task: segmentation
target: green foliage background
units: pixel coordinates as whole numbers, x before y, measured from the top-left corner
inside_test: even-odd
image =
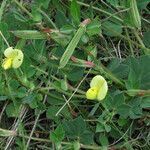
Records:
[[[150,100],[150,40],[150,25],[148,4],[150,0],[137,0],[133,5],[139,9],[134,17],[131,11],[132,7],[127,0],[111,0],[101,1],[81,0],[82,1],[71,0],[2,0],[0,10],[0,30],[10,45],[23,51],[24,55],[24,60],[22,66],[18,69],[3,70],[0,66],[0,149],[11,149],[18,150],[37,149],[72,149],[76,150],[81,149],[105,149],[142,149],[149,150]],[[108,94],[104,100],[100,102],[86,99],[85,94],[89,87],[90,81],[96,75],[101,75],[107,80],[109,88]],[[7,46],[1,35],[0,40],[0,63],[2,63],[4,57],[3,53]],[[141,26],[136,26],[135,21],[139,11]]]

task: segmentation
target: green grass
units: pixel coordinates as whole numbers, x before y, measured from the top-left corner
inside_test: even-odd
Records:
[[[125,0],[114,0],[98,1],[84,0],[80,1],[72,0],[31,0],[30,2],[26,0],[2,0],[0,4],[0,63],[2,64],[4,57],[4,51],[9,45],[15,48],[23,50],[24,56],[23,64],[17,69],[12,69],[5,70],[0,66],[0,150],[26,150],[37,149],[42,150],[51,149],[66,150],[93,149],[91,150],[122,149],[128,150],[137,149],[148,150],[150,147],[149,142],[150,92],[150,44],[149,29],[150,25],[148,5],[149,0],[139,0],[135,1]],[[100,75],[104,77],[108,84],[108,92],[104,100],[100,101],[94,100],[87,100],[85,93],[90,87],[90,82],[95,75]]]

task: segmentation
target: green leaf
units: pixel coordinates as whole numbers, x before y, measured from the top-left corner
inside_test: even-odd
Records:
[[[97,123],[96,128],[96,132],[104,132],[105,130],[105,128],[104,124],[100,123]]]
[[[49,4],[51,0],[43,0],[45,1],[41,0],[36,0],[35,2],[37,6],[38,4],[38,7],[42,7],[46,9],[49,7]]]
[[[82,35],[81,40],[84,44],[88,43],[89,39],[89,37],[86,33]]]
[[[150,108],[150,98],[148,97],[146,97],[142,99],[141,102],[141,107],[144,108]]]
[[[63,34],[51,33],[51,38],[59,44],[64,47],[68,44],[72,37],[69,35]]]
[[[30,94],[22,99],[22,102],[25,104],[27,104],[33,109],[38,107],[38,103],[40,100],[38,98],[38,94],[33,93],[35,94]]]
[[[102,24],[103,33],[107,35],[112,37],[119,36],[122,32],[122,25],[121,24],[117,24],[110,21],[107,21]]]
[[[123,93],[119,91],[116,91],[115,94],[114,99],[113,97],[112,107],[118,108],[120,106],[125,102],[125,98]]]
[[[72,67],[70,71],[69,72],[65,72],[65,73],[67,76],[67,78],[71,81],[77,81],[81,80],[82,76],[83,78],[84,70],[86,69],[77,67]]]
[[[13,34],[18,37],[24,39],[47,39],[47,35],[41,32],[34,30],[15,30],[17,31],[12,31]]]
[[[129,106],[125,104],[121,105],[118,109],[118,114],[121,114],[119,115],[125,118],[127,118],[129,116],[130,106]]]
[[[64,121],[63,124],[64,129],[67,137],[71,138],[75,138],[79,137],[84,133],[86,129],[86,125],[85,122],[82,117],[79,117],[71,121]]]
[[[65,51],[60,60],[59,67],[60,68],[64,68],[68,62],[74,51],[76,47],[79,42],[81,37],[84,33],[86,28],[85,26],[80,26],[80,27],[77,32],[76,32],[74,36],[67,47]]]
[[[141,117],[142,113],[141,100],[140,98],[135,98],[131,99],[128,103],[129,104],[125,104],[121,105],[118,109],[118,113],[121,114],[119,115],[125,118],[129,117],[128,116],[132,119],[136,119]]]
[[[21,88],[17,89],[17,97],[20,98],[24,98],[22,97],[26,96],[27,92],[27,89],[24,87],[19,87]]]
[[[85,131],[84,132],[80,137],[80,142],[84,144],[90,144],[88,145],[93,144],[93,140],[94,136],[92,132],[87,130]]]
[[[13,103],[11,103],[7,105],[6,109],[6,113],[8,117],[18,117],[20,112],[20,108],[19,110],[20,107],[20,104],[18,104],[16,105],[15,103],[15,107]]]
[[[42,16],[40,12],[39,12],[37,7],[35,6],[33,6],[32,9],[32,15],[33,21],[38,22],[40,22],[42,20]]]
[[[80,145],[79,141],[77,141],[73,143],[73,150],[80,150]]]
[[[80,22],[80,8],[76,0],[72,0],[71,2],[70,11],[72,17],[74,21],[75,22],[79,24]]]
[[[99,139],[102,146],[108,146],[109,143],[108,140],[107,136],[103,134],[100,134],[100,135]]]
[[[150,48],[150,31],[146,31],[148,32],[144,32],[143,35],[143,41],[146,47],[149,48]]]
[[[65,91],[69,90],[68,89],[68,85],[66,80],[65,79],[60,81],[61,83],[61,89],[63,89]]]
[[[97,53],[98,49],[97,51],[97,46],[93,46],[89,45],[91,46],[86,47],[87,51],[91,53],[92,55],[93,56],[88,55],[88,61],[93,61],[94,60],[93,57],[94,55],[94,58],[97,58]]]
[[[105,130],[106,132],[110,132],[111,130],[111,126],[110,126],[106,124],[104,124]]]
[[[5,38],[9,38],[10,35],[8,31],[9,30],[9,26],[5,23],[4,22],[0,22],[0,30],[4,36]],[[0,35],[0,40],[2,38]]]
[[[64,25],[68,25],[67,18],[64,12],[60,9],[58,9],[55,16],[55,24],[58,25],[56,26],[60,28]]]
[[[60,107],[61,106],[57,106],[53,105],[54,106],[49,106],[46,112],[46,116],[48,119],[52,119],[56,121],[58,120],[58,117],[56,117],[56,113],[59,111]],[[70,116],[70,114],[67,107],[65,107],[61,112],[61,113],[65,118],[69,118]]]
[[[128,76],[129,70],[129,66],[128,65],[123,62],[125,61],[122,61],[118,58],[113,58],[115,59],[111,59],[111,60],[107,67],[109,67],[107,68],[111,70],[110,71],[118,77],[121,78],[126,78]]]
[[[138,0],[137,3],[138,8],[141,9],[146,9],[147,6],[150,2],[150,0]]]
[[[46,117],[49,119],[56,119],[56,116],[55,116],[59,109],[59,107],[57,106],[51,106],[47,109],[46,113]]]
[[[119,5],[119,0],[105,0],[113,6],[116,7]]]
[[[3,0],[1,3],[0,12],[0,21],[1,23],[3,13],[5,9],[6,3],[7,5],[7,0]]]
[[[137,59],[135,58],[129,58],[125,61],[128,61],[126,62],[130,68],[130,71],[128,76],[128,80],[126,82],[126,86],[128,90],[133,89],[141,89],[146,90],[150,89],[150,67],[146,64],[149,64],[150,58],[150,56],[141,56],[141,57]]]
[[[132,100],[131,98],[131,102],[130,100],[128,104],[130,104],[128,105],[132,107],[132,110],[138,113],[140,111],[141,113],[141,107],[140,109],[141,101],[142,98],[133,98]],[[138,112],[136,109],[133,108],[137,107],[135,108],[139,107],[139,108]]]
[[[117,122],[118,122],[118,125],[122,127],[126,125],[128,123],[127,119],[122,118],[120,117]]]
[[[52,105],[63,105],[64,103],[65,102],[61,100],[64,100],[62,99],[62,95],[56,91],[51,91],[51,93],[48,97],[47,102]]]
[[[65,133],[65,132],[61,124],[59,125],[58,125],[56,129],[54,129],[56,130],[52,132],[51,131],[50,138],[52,141],[57,143],[62,141],[64,139]]]
[[[139,11],[137,7],[137,1],[135,0],[130,0],[128,1],[129,3],[129,8],[130,8],[128,12],[130,14],[128,14],[130,18],[130,20],[132,27],[134,27],[140,29],[141,29],[141,17],[139,13]]]
[[[63,124],[64,129],[67,137],[68,138],[76,140],[78,140],[81,142],[79,143],[88,144],[92,144],[93,142],[93,133],[91,131],[87,130],[85,121],[84,121],[82,117],[81,116],[71,121],[64,121]]]
[[[72,34],[70,33],[74,32],[75,28],[74,30],[73,26],[69,25],[65,25],[60,28],[60,32],[64,34]]]
[[[97,33],[97,35],[101,34],[101,24],[99,20],[97,19],[93,20],[90,24],[87,25],[87,31],[86,32],[91,36],[96,35]]]
[[[109,134],[110,136],[117,140],[118,139],[119,139],[122,134],[119,132],[117,127],[111,126],[112,128],[110,133]]]
[[[119,91],[115,91],[114,93],[107,97],[105,101],[104,102],[106,105],[108,109],[112,109],[115,110],[125,103],[125,98],[123,93]]]
[[[16,43],[18,44],[14,47],[17,49],[23,49],[23,48],[26,44],[26,40],[25,39],[21,39]]]
[[[43,0],[45,1],[41,0],[42,6],[46,9],[48,9],[49,5],[49,4],[51,0]]]
[[[8,99],[8,96],[0,96],[0,101],[4,101]]]

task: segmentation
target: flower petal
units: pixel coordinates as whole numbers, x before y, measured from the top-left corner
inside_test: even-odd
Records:
[[[8,58],[4,59],[4,60],[2,64],[2,67],[6,70],[10,68],[11,68],[12,64],[12,59],[11,58]]]
[[[10,58],[8,57],[13,57],[15,54],[13,47],[8,47],[10,48],[7,48],[4,52],[5,57]]]
[[[93,87],[89,89],[88,90],[86,93],[86,98],[92,100],[96,99],[97,98],[98,88],[97,87]]]
[[[13,68],[17,68],[20,67],[23,61],[23,58],[24,56],[21,50],[15,49],[14,48],[15,53],[16,53],[14,58],[13,59],[12,66]]]
[[[104,99],[106,95],[108,90],[108,86],[106,81],[104,81],[98,92],[97,96],[97,100],[101,101],[102,100]]]
[[[96,87],[101,88],[99,87],[103,86],[104,82],[106,82],[106,80],[100,75],[95,75],[97,76],[93,77],[92,81],[91,79],[90,87]]]

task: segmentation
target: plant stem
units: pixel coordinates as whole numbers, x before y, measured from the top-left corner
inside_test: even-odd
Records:
[[[0,34],[5,42],[7,46],[7,47],[11,47],[10,46],[8,42],[1,31],[0,30]]]
[[[19,135],[17,136],[22,137],[28,139],[30,138],[32,140],[42,142],[52,143],[52,141],[50,140],[45,139],[41,138],[31,137],[23,135]],[[102,148],[100,146],[92,145],[88,145],[80,144],[80,148],[89,149],[94,150],[98,150]],[[72,145],[72,143],[68,142],[61,142],[62,145]]]
[[[36,118],[32,129],[30,135],[26,144],[25,150],[26,149],[28,149],[32,136],[35,130],[39,119],[41,114],[42,114],[42,111],[40,110]],[[47,97],[47,95],[45,95],[43,100],[43,104],[45,104]]]
[[[134,55],[134,51],[132,46],[131,41],[129,41],[131,40],[130,37],[127,29],[125,29],[125,30],[128,40],[129,38],[130,40],[129,40],[128,41],[131,53],[132,57],[136,57]]]
[[[72,93],[67,92],[59,88],[57,88],[53,83],[53,88],[54,86],[55,88],[55,90],[66,95],[71,96],[72,94]],[[85,95],[74,94],[74,97],[81,98],[85,98]],[[46,89],[46,91],[52,88],[52,87],[48,87],[44,88],[41,87],[40,92],[45,91]],[[49,95],[49,94],[48,93],[48,95]]]
[[[137,30],[134,29],[134,34],[141,46],[140,46],[143,50],[145,54],[150,54],[150,49],[146,48],[144,44],[137,31]]]
[[[138,33],[135,29],[134,32],[134,33],[138,41],[141,45],[144,49],[145,47],[145,46]]]

